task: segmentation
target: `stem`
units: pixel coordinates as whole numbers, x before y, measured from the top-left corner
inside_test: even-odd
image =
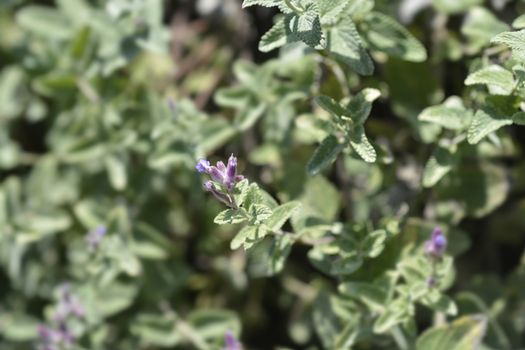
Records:
[[[303,13],[303,10],[299,8],[290,0],[284,0],[284,2],[288,8],[290,8],[295,14],[299,16],[300,15]]]

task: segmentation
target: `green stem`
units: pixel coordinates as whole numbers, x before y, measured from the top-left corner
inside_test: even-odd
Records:
[[[290,0],[284,0],[284,2],[288,8],[292,10],[295,14],[299,16],[300,15],[303,13],[303,10],[299,8]]]

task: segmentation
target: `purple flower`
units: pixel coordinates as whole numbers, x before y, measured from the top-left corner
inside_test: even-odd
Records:
[[[95,229],[89,232],[88,233],[85,238],[88,244],[92,250],[94,250],[98,248],[103,238],[106,234],[107,233],[107,229],[105,226],[101,225],[102,226],[99,226]]]
[[[232,331],[227,331],[225,334],[225,347],[221,350],[242,350],[242,346],[240,342],[236,339]]]
[[[447,246],[447,240],[442,231],[438,226],[433,231],[429,240],[425,242],[425,252],[431,257],[436,259],[440,259],[444,254],[446,250]]]
[[[234,201],[233,190],[236,184],[245,178],[241,175],[237,175],[237,158],[232,154],[229,158],[226,166],[222,161],[217,162],[215,166],[211,166],[209,161],[205,159],[200,159],[196,165],[196,169],[201,173],[208,173],[212,181],[204,182],[204,187],[207,191],[212,193],[217,199],[231,208],[237,209],[237,206]]]
[[[210,167],[210,163],[208,160],[204,159],[200,159],[197,163],[195,168],[196,168],[199,173],[201,173],[208,172]]]

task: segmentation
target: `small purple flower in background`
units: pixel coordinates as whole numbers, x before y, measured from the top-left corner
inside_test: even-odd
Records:
[[[211,192],[214,197],[221,202],[234,209],[238,209],[233,196],[234,187],[237,183],[244,179],[244,176],[237,174],[237,158],[232,154],[229,158],[226,166],[222,161],[217,162],[215,166],[211,166],[210,162],[205,159],[200,159],[197,163],[195,167],[199,173],[205,173],[211,176],[212,181],[208,181],[203,184],[206,191]]]
[[[85,309],[77,297],[72,294],[70,285],[66,283],[61,286],[58,291],[58,302],[55,308],[55,312],[53,316],[53,326],[41,325],[38,328],[40,343],[39,350],[59,350],[70,349],[75,343],[75,336],[68,326],[68,321],[72,319],[83,320],[85,315]]]
[[[433,231],[429,240],[425,242],[425,252],[431,257],[435,259],[441,259],[445,252],[447,247],[447,240],[442,231],[438,226]]]
[[[227,331],[225,334],[225,345],[223,349],[221,350],[242,350],[242,346],[240,342],[236,339],[232,331]]]
[[[196,167],[197,171],[200,173],[202,173],[207,172],[210,167],[210,163],[208,160],[204,159],[200,159],[197,164]]]
[[[95,250],[99,247],[101,242],[103,238],[106,234],[107,233],[107,229],[105,226],[101,225],[96,228],[95,229],[88,232],[85,238],[90,248],[90,249]]]

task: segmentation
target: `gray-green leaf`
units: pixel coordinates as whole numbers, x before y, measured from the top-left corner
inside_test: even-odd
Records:
[[[344,148],[344,144],[341,144],[334,135],[328,135],[321,143],[315,151],[307,165],[307,170],[308,174],[313,175],[318,173],[325,168],[334,162],[339,154]]]

